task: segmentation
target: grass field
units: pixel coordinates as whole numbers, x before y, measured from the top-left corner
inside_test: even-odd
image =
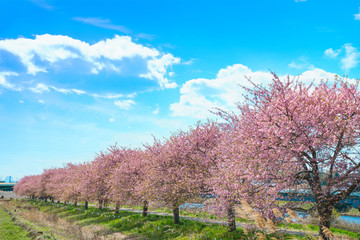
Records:
[[[32,239],[28,237],[27,238],[28,232],[24,230],[19,226],[17,225],[12,221],[10,216],[0,207],[0,240],[23,240]]]
[[[181,224],[175,225],[171,216],[163,216],[154,214],[150,214],[145,218],[139,213],[128,211],[121,211],[117,214],[114,214],[114,210],[107,208],[100,210],[95,207],[90,207],[86,210],[81,206],[66,205],[53,203],[36,201],[17,201],[17,204],[24,207],[30,204],[35,209],[43,213],[54,214],[60,219],[64,219],[72,223],[80,228],[89,228],[98,229],[96,234],[101,235],[109,235],[119,232],[126,234],[124,235],[135,237],[134,239],[177,239],[181,240],[190,239],[206,239],[210,240],[219,239],[225,240],[250,239],[257,239],[256,235],[262,233],[267,235],[267,239],[274,237],[281,240],[285,235],[281,233],[266,234],[263,232],[258,231],[254,232],[250,230],[245,234],[244,230],[240,228],[233,232],[228,232],[227,226],[211,223],[207,223],[183,219],[181,219]],[[296,236],[295,239],[306,239],[300,236]]]

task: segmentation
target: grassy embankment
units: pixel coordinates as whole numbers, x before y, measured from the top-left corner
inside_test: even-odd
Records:
[[[229,233],[226,226],[210,223],[206,223],[182,219],[181,224],[177,225],[173,224],[172,216],[163,216],[150,214],[146,217],[142,217],[141,214],[129,211],[121,211],[116,215],[112,209],[107,208],[100,210],[94,207],[89,207],[88,211],[81,206],[77,206],[58,204],[54,203],[35,201],[24,202],[23,200],[16,203],[22,205],[30,204],[40,210],[49,214],[55,214],[60,218],[71,222],[75,225],[82,227],[86,227],[101,226],[96,234],[100,235],[109,234],[116,232],[122,232],[128,235],[136,236],[147,239],[231,239],[259,239],[259,233],[265,234],[265,232],[254,231],[250,230],[248,234],[243,229],[239,228],[234,232]],[[305,234],[305,232],[315,234],[318,230],[318,226],[297,224],[286,224],[286,228],[291,229],[295,229]],[[357,234],[339,229],[330,229],[336,233],[358,239]],[[277,239],[283,239],[291,236],[278,233],[267,234],[267,239],[274,237]],[[187,213],[188,216],[201,217],[206,217],[206,213]],[[310,238],[294,235],[294,239],[308,239]]]

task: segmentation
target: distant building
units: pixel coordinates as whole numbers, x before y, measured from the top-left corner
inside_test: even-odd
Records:
[[[11,176],[7,176],[6,178],[5,176],[5,181],[3,182],[8,183],[12,183],[11,178]]]

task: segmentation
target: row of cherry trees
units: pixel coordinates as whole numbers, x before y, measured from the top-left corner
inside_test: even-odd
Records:
[[[356,84],[349,84],[342,80],[338,80],[331,84],[323,82],[317,85],[306,85],[296,80],[289,79],[281,80],[274,74],[273,83],[265,87],[256,85],[252,88],[248,88],[244,103],[237,103],[238,113],[217,110],[217,114],[225,121],[199,123],[185,131],[178,130],[168,138],[161,141],[157,139],[152,143],[136,149],[114,146],[101,153],[90,163],[78,164],[68,164],[64,167],[45,170],[41,175],[24,177],[15,187],[16,194],[67,201],[98,201],[100,209],[104,203],[114,202],[118,211],[119,204],[142,205],[146,216],[149,203],[154,203],[172,208],[175,223],[179,223],[179,206],[185,203],[211,202],[218,209],[228,213],[230,231],[235,229],[234,206],[245,199],[263,214],[271,217],[271,210],[280,190],[295,191],[299,189],[311,192],[314,198],[317,211],[320,217],[320,234],[326,240],[322,226],[329,228],[332,211],[335,204],[349,196],[360,184],[360,114],[360,94]],[[206,201],[209,195],[214,196],[216,201]]]

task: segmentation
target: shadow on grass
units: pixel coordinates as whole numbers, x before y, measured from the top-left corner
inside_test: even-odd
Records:
[[[174,224],[172,217],[167,216],[149,215],[147,217],[143,217],[139,214],[137,214],[110,221],[108,224],[111,230],[116,231],[121,231],[127,233],[141,235],[145,236],[149,239],[237,239],[241,239],[245,236],[241,230],[237,230],[233,232],[228,232],[227,227],[214,224],[209,224],[191,221],[183,219],[180,224]]]

